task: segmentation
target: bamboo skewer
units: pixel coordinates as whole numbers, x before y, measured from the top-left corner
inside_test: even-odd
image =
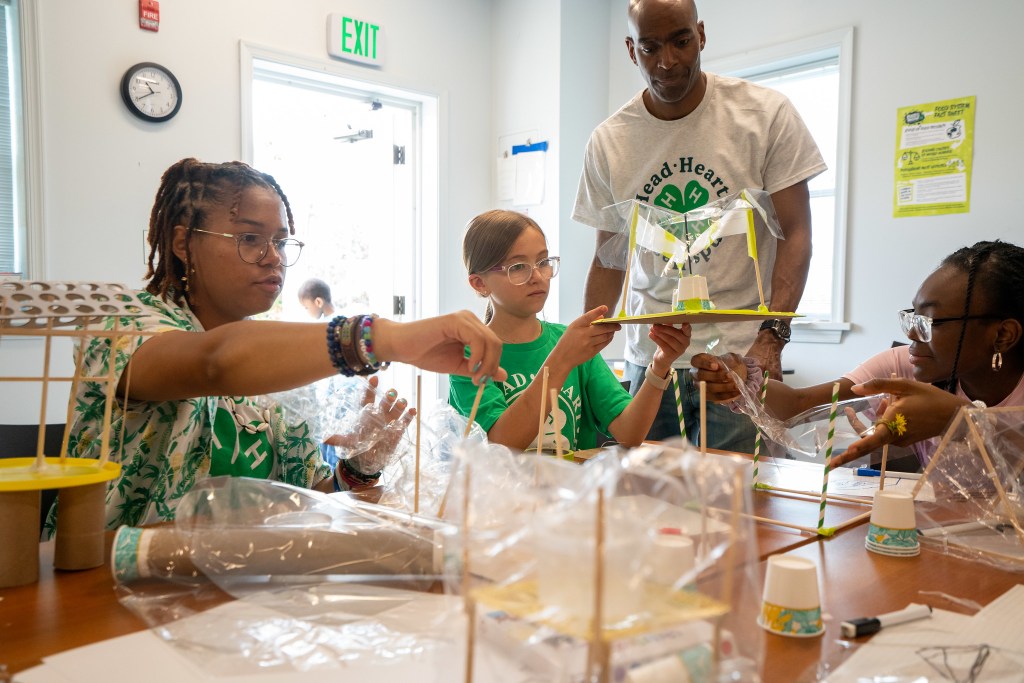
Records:
[[[702,380],[699,384],[700,398],[700,448],[702,457],[707,455],[707,442],[708,438],[707,431],[707,416],[706,393],[706,382]]]
[[[463,440],[469,437],[482,396],[484,390],[486,386],[486,382],[481,382],[478,388],[463,436]],[[436,515],[439,519],[443,520],[454,479],[454,471],[451,478],[450,477]]]
[[[421,414],[422,408],[421,403],[422,375],[417,372],[416,383],[416,409],[415,450],[414,473],[414,513],[419,513],[420,485],[421,459]]]
[[[475,641],[475,612],[474,605],[470,592],[470,557],[469,548],[470,542],[469,529],[471,469],[469,457],[467,457],[464,464],[465,468],[464,481],[462,531],[463,540],[462,551],[462,577],[461,577],[467,623],[467,646],[465,670],[465,683],[472,683],[473,677]]]
[[[557,390],[553,388],[549,390],[552,409],[553,421],[553,427],[555,442],[556,458],[560,460],[563,456],[561,441],[561,433],[558,431],[556,421],[554,417],[554,412],[557,405]]]
[[[880,473],[879,490],[884,490],[889,443],[883,445],[880,469]],[[890,379],[895,379],[897,375],[894,373],[890,373]]]
[[[45,337],[44,352],[44,368],[43,372],[39,428],[37,438],[37,459],[36,466],[41,469],[45,463],[44,447],[45,443],[46,412],[49,381],[52,338],[49,333],[53,331],[53,319],[48,319],[46,328],[47,332]]]
[[[549,370],[547,365],[542,368],[542,381],[541,402],[538,421],[537,446],[536,450],[538,457],[542,451],[544,432],[544,427],[546,419],[546,402],[548,390],[548,386]]]

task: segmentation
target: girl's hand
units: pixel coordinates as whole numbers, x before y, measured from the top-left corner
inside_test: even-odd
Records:
[[[502,345],[501,340],[473,314],[467,310],[454,313],[407,323],[401,323],[380,318],[373,323],[373,341],[375,354],[379,360],[408,363],[429,371],[472,377],[477,385],[485,377],[503,381],[508,375],[499,367]],[[468,359],[463,352],[468,345],[470,351]]]
[[[671,325],[653,324],[650,328],[648,336],[658,347],[653,358],[654,371],[658,376],[663,377],[667,375],[674,361],[685,352],[690,343],[692,329],[690,324],[685,323],[678,329]]]
[[[563,370],[567,372],[591,359],[607,346],[621,326],[617,324],[592,325],[593,322],[604,317],[608,310],[607,306],[601,305],[587,312],[568,325],[564,333],[549,356],[549,362],[565,364]]]
[[[739,390],[730,376],[726,368],[732,369],[743,380],[747,380],[747,367],[742,356],[732,353],[716,356],[705,353],[695,354],[691,359],[691,365],[696,371],[695,382],[705,381],[708,400],[715,402],[723,402],[732,400],[740,395]]]

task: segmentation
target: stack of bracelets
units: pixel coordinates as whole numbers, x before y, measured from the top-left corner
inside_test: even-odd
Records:
[[[387,368],[388,364],[378,362],[373,352],[372,335],[372,327],[375,315],[362,315],[349,317],[338,315],[327,324],[327,345],[332,364],[340,374],[351,377],[357,375],[365,376]]]

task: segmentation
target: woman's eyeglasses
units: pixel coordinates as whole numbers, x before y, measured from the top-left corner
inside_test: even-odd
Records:
[[[934,318],[915,313],[913,309],[906,309],[898,312],[902,332],[909,338],[912,331],[918,340],[924,343],[931,342],[933,326],[956,321],[979,320],[1000,320],[1002,316],[984,315],[975,315],[944,318]]]
[[[549,280],[557,275],[560,261],[560,257],[547,257],[533,264],[522,262],[491,268],[488,272],[504,271],[512,285],[522,285],[528,283],[532,276],[535,269],[542,278]]]
[[[262,235],[255,233],[241,233],[237,234],[216,232],[195,228],[194,232],[226,237],[236,240],[238,254],[242,261],[252,264],[258,264],[265,258],[272,243],[284,267],[288,267],[297,262],[305,243],[293,238],[277,239],[271,240]]]

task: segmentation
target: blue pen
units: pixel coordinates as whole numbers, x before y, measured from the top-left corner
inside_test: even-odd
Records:
[[[921,473],[913,473],[893,471],[887,471],[886,475],[899,478],[917,479],[921,478]],[[860,467],[855,470],[855,474],[858,476],[881,476],[881,470],[864,467]]]

